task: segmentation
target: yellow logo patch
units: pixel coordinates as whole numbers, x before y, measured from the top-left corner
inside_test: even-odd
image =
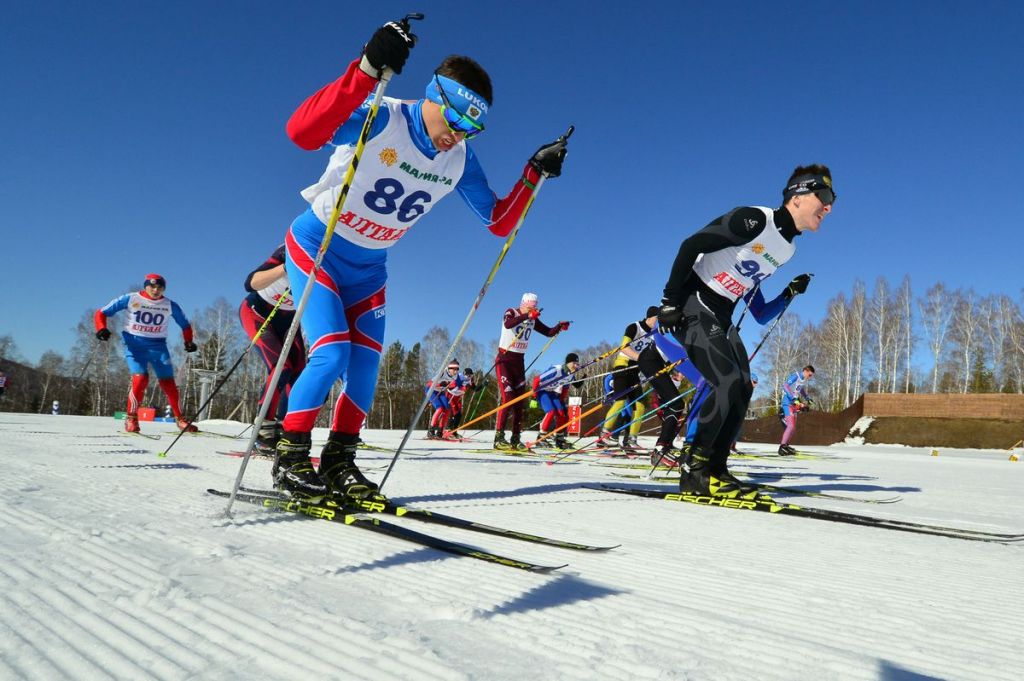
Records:
[[[379,154],[380,161],[385,165],[389,167],[398,161],[398,155],[395,149],[390,147],[386,147]]]
[[[765,250],[765,246],[760,243],[755,243],[750,249],[756,254],[762,254]]]

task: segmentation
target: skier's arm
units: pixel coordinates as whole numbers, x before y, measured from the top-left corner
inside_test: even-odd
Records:
[[[112,300],[105,306],[97,310],[94,314],[94,324],[97,332],[107,328],[106,321],[107,317],[111,317],[118,312],[126,309],[130,300],[131,294],[125,294]]]
[[[693,272],[693,267],[700,255],[747,243],[758,236],[763,230],[767,222],[765,214],[760,209],[749,207],[741,207],[723,216],[689,237],[682,242],[672,267],[669,279],[664,288],[664,300],[679,305],[686,294],[687,284]]]
[[[503,317],[503,324],[505,329],[511,329],[524,322],[529,318],[529,313],[521,313],[517,314],[518,311],[513,308],[509,308],[505,313]]]
[[[190,322],[180,307],[176,302],[171,301],[171,308],[172,316],[177,324],[181,327],[183,339],[186,344],[191,344],[193,341],[193,330]]]
[[[262,264],[248,275],[245,281],[244,286],[247,292],[253,292],[261,290],[269,286],[285,275],[284,262],[284,246],[282,245]]]
[[[320,149],[331,140],[335,133],[363,103],[376,85],[378,81],[359,68],[360,59],[355,59],[348,67],[343,75],[335,81],[326,85],[304,101],[289,118],[286,127],[287,134],[294,143],[303,149],[312,150]]]
[[[494,235],[504,237],[511,233],[526,207],[540,178],[540,173],[528,162],[524,168],[523,173],[507,196],[499,200],[490,187],[485,174],[473,150],[467,147],[467,155],[463,173],[455,189],[470,208],[481,220]]]
[[[797,394],[793,392],[792,387],[798,379],[798,373],[795,373],[789,376],[783,385],[783,390],[786,396],[791,400],[799,399],[798,398]]]
[[[770,302],[766,302],[764,297],[760,290],[760,287],[756,287],[744,297],[750,304],[749,308],[753,317],[758,323],[763,325],[775,319],[787,306],[791,298],[781,293]]]

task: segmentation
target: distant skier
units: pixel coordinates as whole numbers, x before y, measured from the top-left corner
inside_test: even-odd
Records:
[[[789,444],[795,434],[798,413],[809,409],[812,401],[808,396],[806,390],[806,383],[813,377],[815,370],[812,365],[807,365],[801,370],[790,375],[783,385],[783,394],[781,406],[781,417],[785,428],[778,451],[778,455],[789,456],[798,454]]]
[[[564,139],[542,146],[529,160],[509,196],[499,200],[490,188],[479,161],[465,141],[483,132],[493,97],[490,77],[479,64],[464,55],[446,57],[427,81],[424,99],[414,101],[384,98],[371,129],[346,201],[301,322],[310,347],[308,363],[291,391],[274,469],[276,485],[299,495],[337,494],[365,498],[378,489],[355,465],[356,443],[373,399],[385,329],[386,252],[444,197],[455,191],[496,236],[507,237],[526,210],[540,177],[558,177],[567,148]],[[389,22],[377,30],[341,77],[320,89],[299,106],[287,123],[287,134],[301,149],[316,150],[330,144],[334,150],[321,177],[301,193],[311,206],[293,222],[286,236],[286,269],[294,291],[303,291],[371,108],[370,95],[385,72],[400,73],[416,40],[407,22]],[[322,453],[319,474],[310,462],[310,431],[333,382],[347,371],[347,382],[334,411],[329,439]]]
[[[540,408],[546,413],[541,423],[538,438],[538,443],[546,439],[549,433],[556,428],[562,428],[555,436],[553,442],[543,442],[547,446],[553,445],[558,449],[568,449],[569,445],[565,438],[565,426],[568,422],[567,406],[570,382],[574,380],[576,371],[579,367],[579,357],[577,353],[568,353],[562,364],[555,364],[534,378],[533,386]]]
[[[0,400],[2,400],[4,395],[8,379],[4,372],[0,371]]]
[[[461,435],[457,432],[463,412],[463,400],[465,395],[476,391],[477,387],[474,382],[475,377],[473,369],[467,367],[459,376],[459,380],[450,382],[448,388],[450,411],[446,426],[444,430],[447,431],[446,437],[453,439],[461,439]]]
[[[106,323],[107,318],[123,310],[128,310],[128,317],[121,335],[125,348],[125,357],[132,375],[125,420],[125,431],[139,433],[138,409],[149,381],[148,368],[151,365],[167,398],[179,428],[189,432],[197,432],[197,428],[184,419],[180,410],[178,390],[174,380],[174,372],[167,343],[168,328],[171,318],[181,327],[185,352],[192,353],[199,349],[193,340],[192,326],[178,304],[164,296],[166,282],[162,276],[153,273],[146,275],[142,290],[117,297],[94,314],[96,337],[102,341],[108,341],[111,335]]]
[[[241,304],[239,310],[240,322],[251,340],[280,301],[280,305],[256,343],[267,367],[268,377],[257,406],[262,409],[263,402],[268,399],[267,391],[271,377],[282,352],[287,333],[294,317],[295,306],[285,269],[285,248],[282,244],[257,268],[247,275],[244,286],[248,294]],[[297,333],[287,354],[287,358],[275,392],[269,397],[270,403],[256,441],[256,448],[265,453],[274,453],[281,433],[280,421],[287,411],[289,393],[306,364],[306,349],[301,333]]]
[[[60,403],[57,399],[52,402],[52,415],[59,415],[60,411]]]
[[[598,448],[615,447],[615,440],[612,434],[617,429],[616,422],[624,406],[628,404],[632,422],[628,430],[621,431],[622,449],[627,452],[638,451],[638,436],[646,406],[638,399],[643,391],[640,385],[640,370],[637,363],[640,353],[654,342],[651,331],[657,319],[658,307],[652,306],[647,308],[645,318],[631,323],[625,328],[620,344],[621,349],[613,360],[613,370],[619,370],[611,375],[611,383],[614,396],[614,400],[607,411],[601,434],[596,444]]]
[[[727,471],[730,444],[746,413],[751,395],[747,353],[731,319],[737,301],[753,288],[758,287],[795,254],[794,238],[804,231],[816,231],[831,210],[835,199],[830,170],[822,164],[796,168],[783,189],[783,206],[775,210],[762,207],[740,207],[720,217],[682,242],[667,282],[659,318],[662,329],[675,335],[712,389],[701,408],[696,436],[690,453],[688,470],[680,477],[681,492],[731,497],[756,495],[756,490],[742,483]],[[804,292],[810,279],[798,277],[787,287],[792,295]]]
[[[466,379],[460,372],[460,364],[456,358],[448,364],[444,373],[434,381],[428,382],[429,400],[434,409],[427,435],[427,439],[443,439],[444,431],[452,412],[452,389],[456,390],[461,402],[462,389]]]
[[[550,328],[540,320],[540,311],[537,307],[538,298],[535,293],[528,292],[523,294],[518,308],[506,308],[503,316],[495,367],[502,405],[526,393],[526,381],[524,355],[527,349],[531,335],[534,330],[549,338],[569,328],[570,322],[560,321]],[[526,450],[525,445],[521,441],[521,426],[523,411],[523,400],[519,400],[507,408],[503,408],[498,411],[494,444],[496,450]],[[506,441],[504,432],[510,411],[512,419],[510,439]]]

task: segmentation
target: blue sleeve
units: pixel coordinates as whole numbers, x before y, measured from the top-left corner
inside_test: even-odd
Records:
[[[180,307],[175,301],[171,301],[171,308],[172,316],[176,322],[183,330],[191,326],[190,322]]]
[[[486,176],[480,163],[472,148],[467,146],[467,154],[463,173],[455,189],[469,207],[485,225],[491,223],[492,215],[497,202],[497,198],[488,183]]]
[[[545,384],[549,384],[557,378],[559,367],[556,365],[550,367],[539,376],[539,386],[542,391],[550,388]]]
[[[751,291],[751,293],[747,294],[752,315],[758,323],[764,325],[778,317],[787,306],[790,300],[781,293],[770,302],[766,302],[763,295],[760,290],[760,286]]]
[[[336,132],[331,141],[332,146],[356,146],[364,123],[369,113],[372,100],[372,94],[364,102]],[[380,106],[371,129],[370,140],[384,130],[389,120],[390,110],[385,106]]]
[[[105,307],[101,308],[101,312],[107,317],[111,317],[118,312],[127,309],[131,294],[125,294],[110,301]]]
[[[796,396],[792,391],[792,387],[799,377],[799,372],[795,372],[788,377],[783,386],[783,390],[785,394],[785,397],[791,400],[796,398]]]

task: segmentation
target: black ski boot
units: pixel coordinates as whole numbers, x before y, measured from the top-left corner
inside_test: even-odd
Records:
[[[670,444],[658,443],[651,454],[651,464],[656,467],[661,466],[670,468],[678,466],[682,455],[681,451],[676,449]]]
[[[310,434],[284,431],[277,443],[272,473],[276,487],[289,492],[294,497],[306,499],[324,497],[328,488],[317,474],[310,460],[311,439]]]
[[[528,450],[527,446],[521,442],[520,433],[516,432],[513,432],[510,437],[509,444],[509,451],[523,452]]]
[[[340,433],[332,431],[321,453],[320,473],[330,494],[341,502],[362,500],[376,495],[379,489],[378,485],[367,479],[355,464],[358,436]]]
[[[446,425],[446,429],[449,435],[449,439],[462,439],[462,436],[457,432],[458,422],[460,419],[461,413],[459,414],[453,414],[450,416]]]
[[[281,424],[276,421],[264,421],[259,430],[255,444],[255,448],[256,452],[266,455],[274,455],[276,451],[276,445],[281,436],[282,432]]]
[[[786,444],[780,444],[778,451],[778,456],[795,456],[797,453],[795,449]]]
[[[572,445],[568,443],[565,437],[564,433],[560,433],[555,436],[554,443],[555,448],[559,450],[565,450],[572,449]]]
[[[598,439],[594,444],[594,447],[599,449],[616,448],[617,446],[612,434],[610,431],[602,429],[601,433]]]
[[[511,449],[510,443],[505,439],[505,435],[503,431],[496,431],[493,446],[495,450],[507,451]]]

